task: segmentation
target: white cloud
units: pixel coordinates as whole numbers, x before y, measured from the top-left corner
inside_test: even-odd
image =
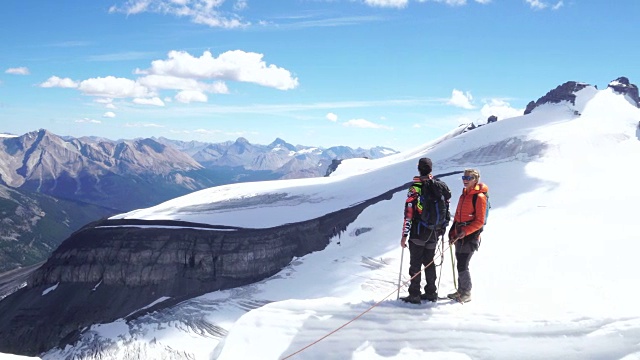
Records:
[[[198,130],[194,130],[193,133],[201,134],[205,134],[210,135],[222,133],[222,131],[218,130],[196,129]]]
[[[513,108],[509,103],[501,99],[491,99],[483,105],[483,107],[479,110],[483,118],[482,123],[486,122],[486,120],[489,116],[494,115],[500,120],[504,119],[523,115],[524,111],[524,108],[522,109]]]
[[[206,102],[208,101],[208,97],[203,93],[199,91],[191,90],[186,90],[179,92],[175,97],[176,101],[183,103],[200,102]]]
[[[184,17],[189,18],[192,22],[213,27],[230,28],[244,27],[250,25],[250,22],[245,22],[237,15],[224,16],[219,9],[226,0],[128,0],[121,6],[112,6],[109,10],[110,13],[120,12],[129,15],[139,14],[147,12],[152,13],[167,14],[179,17]],[[240,10],[247,4],[245,0],[240,0],[234,4],[235,11]]]
[[[194,79],[187,78],[168,75],[149,75],[138,79],[138,82],[150,89],[166,89],[189,90],[193,90],[204,91],[217,94],[227,94],[229,91],[226,85],[223,81],[217,81],[212,84],[200,82]]]
[[[384,7],[403,8],[407,6],[408,2],[408,0],[364,0],[365,4],[376,7]]]
[[[444,3],[451,6],[459,6],[466,5],[466,0],[431,0],[433,1],[441,3]]]
[[[476,107],[471,104],[473,98],[470,92],[463,93],[465,92],[455,89],[452,92],[452,97],[448,100],[447,104],[466,109],[473,109]]]
[[[546,8],[548,5],[542,1],[540,0],[525,0],[531,7],[531,8],[539,10]]]
[[[462,6],[467,4],[467,0],[416,0],[421,3],[432,1],[431,2],[445,3],[446,5],[455,6]],[[476,3],[483,4],[488,4],[492,2],[492,0],[475,0]]]
[[[298,87],[298,79],[293,77],[290,71],[272,64],[268,65],[263,61],[263,54],[256,53],[239,50],[233,50],[220,54],[216,59],[209,51],[205,51],[201,57],[195,57],[185,51],[169,51],[167,60],[156,60],[152,62],[150,69],[143,71],[138,70],[138,73],[146,73],[152,75],[163,75],[181,78],[202,79],[219,79],[253,83],[282,90],[292,89]]]
[[[100,124],[103,123],[99,120],[92,119],[88,118],[84,118],[74,121],[77,123],[87,123],[96,124]]]
[[[78,87],[80,91],[87,95],[114,98],[125,98],[129,97],[138,98],[146,98],[155,95],[149,89],[135,81],[125,78],[117,78],[113,76],[106,76],[108,77],[93,78],[81,81]]]
[[[245,0],[237,0],[234,5],[233,9],[236,11],[241,11],[247,8],[248,6],[247,1]]]
[[[159,97],[154,97],[150,98],[137,98],[133,99],[133,103],[141,105],[150,105],[162,107],[166,105],[165,104]]]
[[[127,123],[123,126],[126,127],[132,128],[149,127],[162,128],[165,126],[161,125],[152,123]]]
[[[105,112],[103,115],[103,117],[108,118],[115,118],[116,116],[117,115],[113,112],[112,112],[108,111],[110,112]]]
[[[215,135],[223,133],[221,130],[215,130],[201,129],[197,129],[195,130],[170,130],[171,133],[180,134],[190,134],[209,135]]]
[[[525,0],[526,3],[529,4],[532,9],[538,10],[542,10],[551,7],[552,10],[557,10],[564,6],[564,2],[562,0],[558,1],[555,5],[551,5],[547,2],[540,0]]]
[[[392,128],[384,125],[376,124],[365,119],[352,119],[342,124],[344,125],[342,126],[351,127],[362,128],[379,129],[383,129],[392,130]]]
[[[4,72],[8,74],[19,75],[29,75],[30,73],[29,69],[26,67],[19,67],[15,68],[9,68]]]
[[[78,87],[78,83],[69,78],[61,78],[56,76],[52,76],[44,82],[39,85],[40,87],[47,88],[59,87],[60,88],[76,88]]]
[[[291,72],[285,69],[263,61],[263,54],[235,50],[223,53],[217,59],[207,50],[201,57],[195,57],[185,52],[171,51],[166,60],[154,60],[148,70],[136,69],[135,73],[145,75],[135,80],[111,76],[92,78],[77,82],[70,79],[53,76],[39,86],[46,88],[58,87],[69,88],[77,88],[82,94],[106,99],[97,101],[110,109],[115,109],[113,98],[132,98],[134,103],[147,105],[166,106],[159,96],[161,90],[180,90],[175,96],[176,100],[183,103],[200,102],[207,102],[208,98],[205,93],[220,94],[228,94],[229,90],[224,80],[229,80],[253,83],[282,90],[289,90],[298,86],[298,79],[292,76]]]
[[[332,113],[328,113],[326,116],[326,117],[329,121],[336,122],[338,120],[338,116],[336,114]]]
[[[117,109],[117,107],[113,103],[113,99],[111,98],[98,98],[93,101],[99,104],[103,104],[107,109]]]

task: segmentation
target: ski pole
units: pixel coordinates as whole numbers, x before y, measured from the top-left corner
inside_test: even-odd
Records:
[[[404,250],[406,248],[402,247],[401,258],[400,268],[398,282],[397,299],[398,301],[401,285],[401,277],[403,260]]]
[[[452,267],[453,277],[454,287],[456,290],[456,291],[458,290],[457,281],[456,283],[455,265],[455,259],[453,253],[453,246],[451,246],[449,247],[452,261]]]
[[[440,289],[440,282],[442,274],[443,265],[444,257],[445,246],[444,243],[444,235],[442,236],[441,247],[440,255],[441,259],[440,264],[440,269],[438,277],[437,291],[438,290]]]

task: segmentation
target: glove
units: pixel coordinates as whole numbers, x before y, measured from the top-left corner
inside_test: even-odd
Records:
[[[452,231],[450,231],[449,236],[449,244],[451,245],[457,241],[465,237],[466,235],[465,231],[459,230],[454,232]]]

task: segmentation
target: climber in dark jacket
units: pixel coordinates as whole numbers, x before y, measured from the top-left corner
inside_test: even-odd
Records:
[[[436,231],[427,229],[415,220],[420,216],[419,212],[423,209],[418,209],[418,200],[422,192],[425,181],[433,179],[431,174],[432,168],[432,161],[428,158],[420,158],[418,165],[418,169],[420,176],[413,177],[413,184],[410,186],[405,203],[403,229],[401,244],[403,248],[407,247],[407,238],[410,252],[410,261],[409,274],[412,278],[409,288],[409,295],[402,298],[403,301],[416,304],[421,303],[421,299],[436,302],[438,297],[436,283],[437,276],[434,261],[435,252],[437,245],[437,240],[440,235]],[[424,271],[425,275],[426,284],[424,288],[425,292],[421,295],[421,266],[426,266]],[[447,186],[443,182],[437,181],[448,191],[447,202],[450,197],[450,192]]]

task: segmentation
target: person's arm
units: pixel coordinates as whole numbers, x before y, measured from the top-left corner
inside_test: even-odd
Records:
[[[404,207],[404,214],[402,235],[401,242],[401,247],[406,247],[406,241],[409,236],[412,224],[413,216],[415,209],[415,201],[418,195],[414,188],[412,186],[408,192]]]

